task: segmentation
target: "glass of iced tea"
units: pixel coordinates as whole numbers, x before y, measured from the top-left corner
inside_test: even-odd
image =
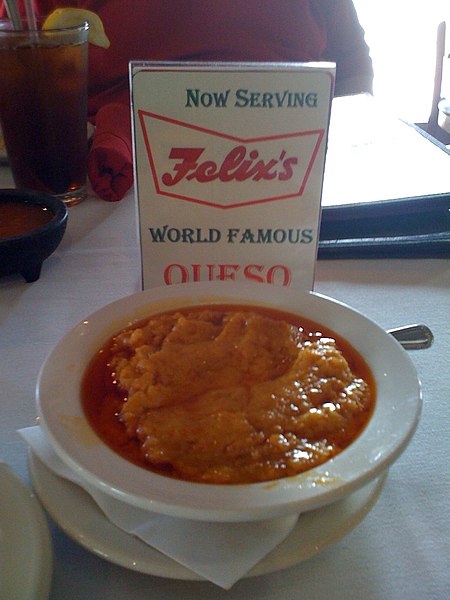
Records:
[[[28,30],[25,21],[23,31],[14,30],[9,21],[0,21],[0,121],[8,157],[16,187],[43,191],[61,199],[68,205],[77,204],[86,198],[87,128],[87,76],[88,54],[88,23],[64,29]]]

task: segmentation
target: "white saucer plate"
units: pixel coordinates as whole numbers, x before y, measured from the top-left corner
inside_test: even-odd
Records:
[[[47,600],[50,590],[52,570],[52,551],[51,540],[45,515],[36,497],[5,463],[0,463],[0,598],[7,600]]]
[[[66,534],[88,550],[111,562],[141,573],[173,579],[188,580],[203,580],[200,576],[149,546],[137,538],[124,532],[111,523],[88,494],[78,486],[57,476],[44,465],[36,456],[30,453],[29,462],[30,474],[37,494],[48,513]],[[383,488],[387,475],[386,470],[380,476],[343,499],[319,509],[302,514],[299,518],[298,524],[287,538],[248,573],[248,577],[271,573],[297,564],[316,554],[338,541],[358,525],[373,507]]]

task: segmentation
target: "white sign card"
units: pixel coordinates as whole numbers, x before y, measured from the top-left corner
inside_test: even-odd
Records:
[[[135,178],[141,250],[143,288],[199,281],[249,281],[281,286],[295,286],[302,289],[312,289],[319,231],[320,205],[330,108],[334,77],[334,65],[327,63],[305,64],[163,63],[135,62],[130,64],[130,75],[133,127]]]

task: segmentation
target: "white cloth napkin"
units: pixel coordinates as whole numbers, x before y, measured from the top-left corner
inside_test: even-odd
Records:
[[[136,536],[149,545],[183,565],[204,578],[227,590],[290,534],[297,522],[298,514],[264,521],[227,523],[186,520],[153,513],[129,505],[101,492],[84,481],[63,462],[59,458],[39,426],[19,430],[18,432],[36,455],[53,473],[82,487],[94,500],[109,520],[122,530]]]

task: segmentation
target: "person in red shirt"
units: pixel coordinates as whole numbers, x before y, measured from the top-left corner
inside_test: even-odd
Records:
[[[93,11],[100,16],[112,45],[107,49],[90,47],[89,82],[89,112],[92,119],[103,104],[114,101],[128,102],[128,65],[130,60],[187,60],[279,62],[331,61],[337,64],[335,96],[372,91],[373,69],[368,47],[352,1],[348,0],[187,0],[180,1],[159,0],[34,0],[37,14],[47,15],[56,7],[75,6]]]
[[[101,18],[111,46],[107,49],[91,45],[89,49],[89,120],[97,125],[88,162],[88,172],[92,186],[99,196],[108,200],[121,199],[131,185],[133,178],[129,100],[129,64],[130,60],[187,61],[289,62],[331,61],[337,63],[334,95],[345,95],[372,91],[373,72],[370,54],[352,0],[101,0],[34,0],[37,15],[45,16],[58,7],[79,7],[95,12]],[[23,1],[18,0],[24,15]]]

